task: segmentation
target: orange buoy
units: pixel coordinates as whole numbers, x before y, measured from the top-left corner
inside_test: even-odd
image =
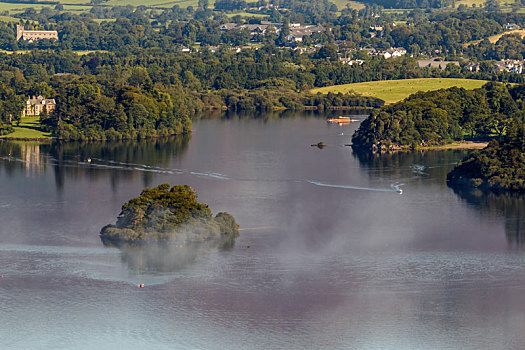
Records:
[[[140,288],[144,288],[144,284],[139,284],[138,287]]]

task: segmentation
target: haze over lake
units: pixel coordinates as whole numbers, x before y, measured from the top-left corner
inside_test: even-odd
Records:
[[[525,302],[525,258],[521,249],[525,234],[525,199],[520,197],[457,193],[446,185],[446,175],[468,151],[413,152],[380,157],[356,154],[346,145],[359,124],[333,125],[322,119],[299,114],[284,118],[269,115],[258,118],[205,119],[195,122],[192,136],[122,143],[52,144],[0,142],[0,275],[1,349],[11,349],[319,349],[524,349]],[[242,228],[234,248],[225,250],[209,247],[170,249],[112,248],[103,246],[98,234],[104,225],[115,222],[121,206],[145,187],[165,183],[190,185],[215,212],[226,211],[233,215]],[[311,147],[322,140],[326,148]]]

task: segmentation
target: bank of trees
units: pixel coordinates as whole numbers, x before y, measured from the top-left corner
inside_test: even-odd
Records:
[[[363,122],[353,136],[353,144],[357,147],[378,151],[406,148],[416,148],[424,146],[441,145],[457,140],[470,139],[485,139],[491,137],[500,137],[506,134],[510,126],[524,113],[523,108],[522,87],[510,87],[496,83],[489,83],[481,88],[470,91],[462,88],[452,88],[429,92],[416,93],[403,101],[387,106],[375,112]]]
[[[459,163],[452,172],[448,174],[447,179],[452,186],[465,186],[473,188],[488,189],[497,192],[518,192],[525,193],[525,120],[519,119],[514,122],[510,127],[504,139],[491,141],[485,149],[473,152]]]

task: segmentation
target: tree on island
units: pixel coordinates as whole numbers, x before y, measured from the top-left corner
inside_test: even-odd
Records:
[[[106,244],[143,243],[164,241],[193,242],[218,241],[220,246],[231,246],[238,235],[238,225],[235,220],[230,214],[222,212],[213,217],[207,204],[197,202],[197,193],[187,185],[176,185],[170,188],[170,184],[163,184],[153,188],[147,188],[143,190],[139,197],[133,198],[123,205],[117,221],[116,225],[107,225],[102,229],[100,234],[102,241]]]

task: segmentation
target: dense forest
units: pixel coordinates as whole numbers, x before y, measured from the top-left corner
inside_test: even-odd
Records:
[[[442,145],[456,140],[471,139],[486,139],[492,137],[500,137],[506,134],[510,125],[524,114],[524,86],[507,86],[497,83],[488,83],[481,88],[470,91],[456,87],[429,92],[423,92],[417,93],[400,102],[387,106],[373,112],[371,116],[361,123],[360,127],[354,134],[352,140],[355,147],[379,152],[407,148],[416,148],[425,146]]]
[[[465,186],[485,190],[489,189],[495,192],[518,192],[525,193],[525,120],[517,121],[510,127],[506,136],[501,141],[495,140],[491,141],[485,149],[473,152],[459,163],[452,172],[448,174],[447,178],[451,186],[456,187]]]

